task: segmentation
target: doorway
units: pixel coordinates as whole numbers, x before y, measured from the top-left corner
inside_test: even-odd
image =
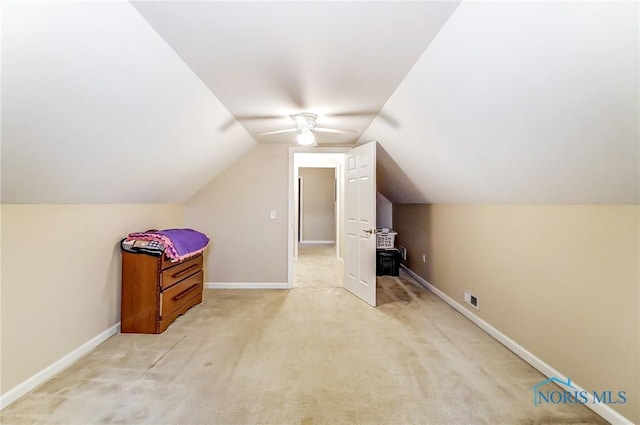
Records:
[[[337,225],[338,209],[337,183],[338,179],[338,164],[331,164],[327,163],[325,167],[299,167],[298,172],[298,257],[294,265],[294,287],[331,287],[342,286],[343,281],[344,267],[337,254],[338,229]]]
[[[376,154],[378,147],[376,140],[350,148],[289,148],[289,209],[288,288],[294,288],[294,266],[300,258],[300,238],[298,232],[302,228],[299,224],[300,215],[298,208],[300,168],[336,168],[337,182],[336,186],[337,210],[335,248],[335,264],[344,264],[344,273],[341,278],[336,278],[331,286],[341,286],[365,302],[375,307],[376,302]],[[308,275],[316,273],[316,269]]]
[[[344,279],[344,263],[342,259],[342,252],[344,220],[343,208],[344,198],[344,153],[349,149],[341,148],[290,148],[290,232],[289,287],[329,287],[342,286]]]
[[[335,248],[336,240],[337,198],[336,193],[336,168],[317,168],[306,167],[299,168],[298,187],[298,239],[299,245],[330,245]]]

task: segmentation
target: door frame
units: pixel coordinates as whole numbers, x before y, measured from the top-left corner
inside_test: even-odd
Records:
[[[289,197],[288,202],[288,252],[287,256],[288,260],[288,277],[287,288],[293,288],[293,264],[296,258],[298,241],[297,240],[297,206],[295,201],[297,197],[295,193],[298,189],[298,168],[295,164],[295,154],[299,153],[322,154],[345,154],[353,148],[353,146],[346,147],[289,147],[289,165],[288,188]],[[344,204],[344,166],[340,165],[336,170],[340,177],[338,184],[340,204]],[[340,210],[340,214],[336,214],[336,224],[338,236],[340,239],[344,231],[342,220],[344,214]],[[337,248],[337,256],[340,258],[342,253]],[[340,245],[339,240],[336,240],[336,245]]]
[[[297,200],[296,216],[297,220],[295,220],[297,234],[296,237],[296,241],[298,245],[304,240],[304,212],[303,214],[304,206],[304,176],[298,174],[297,181],[298,181]],[[295,251],[294,256],[295,258]]]

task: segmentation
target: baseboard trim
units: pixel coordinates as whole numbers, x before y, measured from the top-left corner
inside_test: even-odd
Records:
[[[517,355],[548,378],[553,376],[565,381],[567,377],[542,360],[469,310],[452,298],[437,288],[403,264],[400,267],[419,283],[440,298],[499,342]],[[629,420],[613,409],[605,404],[595,403],[591,394],[589,394],[589,402],[584,405],[589,408],[604,419],[615,425],[635,425]],[[573,385],[577,391],[584,391],[584,389],[578,385],[572,380]]]
[[[313,245],[317,244],[324,245],[334,245],[335,243],[335,241],[331,240],[304,240],[299,242],[300,245],[306,244]]]
[[[257,282],[207,282],[203,285],[207,289],[290,289],[289,283],[284,282],[267,282],[263,283]]]
[[[5,408],[40,385],[47,381],[57,374],[71,365],[110,337],[118,333],[120,328],[120,321],[118,323],[107,329],[64,356],[55,362],[43,369],[5,393],[0,398],[0,410]]]

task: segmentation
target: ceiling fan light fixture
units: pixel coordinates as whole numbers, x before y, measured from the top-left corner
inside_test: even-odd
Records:
[[[312,132],[308,129],[302,129],[300,133],[300,134],[297,135],[297,141],[300,145],[307,146],[313,145],[315,142],[315,138]]]
[[[316,127],[316,123],[317,115],[309,112],[300,112],[289,116],[296,124],[296,128],[288,128],[279,130],[275,130],[258,133],[255,136],[266,136],[292,132],[298,132],[297,137],[297,141],[300,145],[307,146],[317,146],[317,141],[314,133],[317,132],[352,135],[357,133],[356,130],[339,129],[333,128]]]
[[[310,129],[314,127],[316,122],[317,116],[316,114],[305,112],[294,114],[289,116],[295,121],[297,126],[301,129],[306,128]]]

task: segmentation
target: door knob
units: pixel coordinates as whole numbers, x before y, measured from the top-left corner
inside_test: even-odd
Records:
[[[369,234],[371,235],[376,233],[376,229],[367,229],[365,230],[363,229],[364,232]]]

